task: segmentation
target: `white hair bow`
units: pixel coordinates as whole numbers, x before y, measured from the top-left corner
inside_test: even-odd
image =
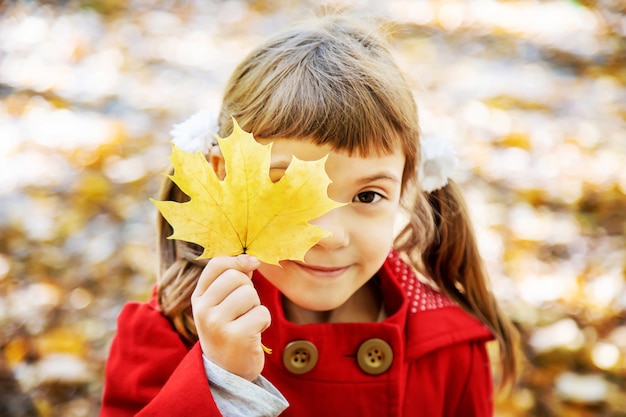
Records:
[[[208,110],[201,110],[179,124],[174,125],[170,133],[172,136],[172,142],[179,148],[187,152],[195,152],[200,151],[205,154],[209,151],[211,147],[217,143],[214,136],[217,131],[216,115]]]
[[[422,189],[428,193],[444,187],[454,172],[458,163],[458,159],[451,145],[444,141],[432,138],[421,139],[421,158],[418,170],[418,176]]]

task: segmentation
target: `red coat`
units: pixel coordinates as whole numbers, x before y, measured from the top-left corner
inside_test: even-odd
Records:
[[[378,323],[347,323],[296,325],[284,320],[279,292],[258,273],[253,279],[262,301],[272,312],[272,325],[263,334],[263,343],[274,351],[268,355],[263,375],[278,388],[291,404],[282,415],[299,417],[336,415],[437,417],[442,416],[493,416],[492,376],[485,344],[492,336],[483,325],[442,295],[420,282],[393,251],[379,273],[388,318]],[[219,416],[205,374],[199,344],[190,347],[183,342],[152,299],[149,303],[128,303],[119,316],[117,333],[113,341],[107,365],[101,417],[132,416],[139,412],[138,416]],[[306,340],[317,348],[317,364],[305,374],[292,374],[283,361],[286,345],[295,340]],[[380,352],[377,345],[369,349],[370,369],[376,368],[381,360],[389,362],[391,367],[376,376],[362,371],[358,360],[363,354],[358,348],[371,339],[382,339],[392,350]]]

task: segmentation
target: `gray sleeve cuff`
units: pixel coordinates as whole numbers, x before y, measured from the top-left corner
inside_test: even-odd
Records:
[[[268,380],[261,376],[251,382],[227,371],[210,361],[203,354],[203,361],[205,370],[216,405],[222,414],[227,417],[244,417],[251,416],[276,417],[290,405],[285,398]]]

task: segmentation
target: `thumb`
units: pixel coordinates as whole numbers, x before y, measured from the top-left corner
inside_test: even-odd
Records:
[[[257,269],[260,265],[260,261],[256,257],[249,255],[245,254],[241,254],[236,257],[237,269],[251,276],[253,271]]]

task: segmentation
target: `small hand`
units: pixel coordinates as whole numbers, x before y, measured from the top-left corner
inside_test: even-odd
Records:
[[[194,319],[203,353],[211,361],[226,370],[251,381],[258,377],[263,368],[265,359],[261,343],[261,334],[270,324],[271,318],[268,309],[260,304],[260,300],[251,280],[252,272],[261,264],[256,258],[246,255],[240,255],[235,257],[217,257],[209,261],[202,272],[191,298]]]

